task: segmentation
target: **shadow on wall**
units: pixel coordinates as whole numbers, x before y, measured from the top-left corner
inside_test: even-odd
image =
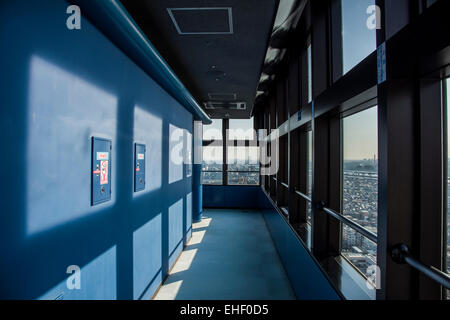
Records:
[[[181,179],[169,184],[170,150],[170,127],[175,126],[192,133],[192,116],[83,18],[82,30],[75,32],[67,30],[65,23],[67,3],[47,0],[37,4],[32,1],[19,1],[2,4],[0,43],[3,48],[0,68],[9,76],[1,86],[0,137],[6,156],[0,159],[3,182],[1,192],[5,199],[0,218],[0,299],[127,299],[150,298],[188,237],[191,229],[192,183],[191,178],[186,178],[185,165],[181,164]],[[112,139],[112,201],[90,207],[91,136]],[[145,191],[133,193],[134,142],[146,144],[148,154]],[[67,267],[75,264],[81,268],[81,290],[69,290],[66,285]],[[22,12],[20,19],[13,12]]]

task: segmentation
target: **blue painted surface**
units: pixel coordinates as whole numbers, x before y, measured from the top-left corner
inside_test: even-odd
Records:
[[[171,139],[168,132],[192,132],[193,116],[111,42],[86,19],[82,18],[82,29],[71,31],[65,28],[67,1],[44,0],[45,1],[1,1],[0,6],[0,69],[2,73],[0,92],[0,139],[3,155],[0,159],[2,207],[0,214],[0,298],[29,299],[128,299],[149,298],[167,273],[175,256],[191,233],[192,177],[186,177],[186,166],[170,161],[171,148],[178,148],[180,139]],[[112,139],[112,196],[110,201],[94,207],[90,206],[91,136]],[[134,147],[135,142],[147,145],[146,189],[137,193],[133,193]],[[81,267],[81,290],[70,290],[66,288],[67,268],[70,264]]]
[[[340,298],[329,281],[309,254],[305,248],[284,219],[274,207],[261,188],[258,195],[259,202],[265,220],[290,281],[298,300],[340,300]]]
[[[184,300],[294,300],[295,295],[268,231],[260,211],[256,210],[224,209],[204,209],[204,218],[201,222],[193,225],[193,236],[161,288],[156,295],[154,299],[173,300],[171,299]]]
[[[203,187],[201,183],[202,168],[202,164],[194,164],[193,173],[194,171],[193,178],[193,193],[194,197],[193,206],[193,222],[198,222],[202,219],[203,201]]]
[[[203,208],[259,208],[259,193],[261,188],[258,186],[221,186],[203,185]]]

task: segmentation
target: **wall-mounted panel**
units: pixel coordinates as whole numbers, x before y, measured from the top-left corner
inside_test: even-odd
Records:
[[[135,164],[134,173],[135,171],[134,180],[134,191],[136,192],[141,191],[145,189],[145,185],[146,165],[146,147],[145,145],[136,143],[135,146]]]
[[[112,165],[111,156],[112,144],[111,140],[93,137],[92,140],[92,167],[91,190],[91,202],[93,206],[111,200],[111,169]]]

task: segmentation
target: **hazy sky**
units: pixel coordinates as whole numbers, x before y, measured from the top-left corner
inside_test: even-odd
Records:
[[[343,138],[344,160],[352,160],[373,159],[374,154],[378,160],[378,122],[377,107],[373,107],[373,108],[363,111],[349,117],[344,118],[343,123]]]
[[[376,50],[376,30],[370,30],[367,26],[367,21],[369,17],[367,10],[368,7],[375,4],[375,0],[342,0],[342,20],[343,58],[344,74],[355,66],[371,53]]]
[[[368,29],[367,24],[368,17],[367,10],[368,6],[376,4],[374,0],[342,0],[343,48],[343,60],[344,74],[350,70],[370,54],[376,50],[376,31]],[[344,160],[352,160],[373,159],[375,154],[378,160],[377,108],[375,107],[354,115],[343,120],[344,156]]]

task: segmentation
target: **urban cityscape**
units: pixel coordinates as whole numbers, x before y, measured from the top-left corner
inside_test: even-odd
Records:
[[[366,229],[376,234],[377,230],[378,190],[378,162],[375,158],[370,160],[350,161],[344,161],[342,214],[346,217],[360,225]],[[342,230],[342,254],[346,258],[366,276],[372,276],[368,270],[371,265],[376,265],[377,245],[349,227],[344,226]]]
[[[259,165],[258,163],[240,160],[238,160],[233,163],[228,165],[228,185],[259,185]],[[223,184],[222,171],[222,165],[212,161],[203,161],[203,172],[202,183],[206,185],[219,185]]]

